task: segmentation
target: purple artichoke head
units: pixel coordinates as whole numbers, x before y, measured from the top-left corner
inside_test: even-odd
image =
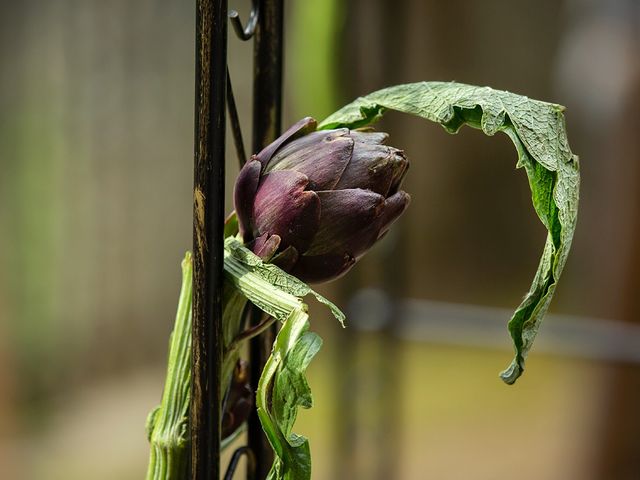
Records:
[[[272,262],[304,281],[315,283],[329,281],[347,272],[354,264],[377,240],[381,238],[409,204],[410,196],[399,188],[408,167],[408,161],[402,151],[384,144],[388,134],[379,132],[342,129],[330,130],[316,130],[316,120],[306,117],[295,124],[276,140],[250,159],[241,170],[234,189],[234,202],[243,241],[258,255]]]

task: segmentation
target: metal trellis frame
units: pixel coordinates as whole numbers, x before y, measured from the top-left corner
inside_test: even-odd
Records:
[[[192,479],[200,480],[221,478],[220,453],[222,406],[221,380],[222,344],[223,231],[225,210],[224,201],[226,107],[228,111],[237,154],[242,163],[246,158],[227,63],[227,33],[229,20],[240,40],[254,39],[253,129],[252,153],[261,150],[279,135],[281,128],[283,26],[283,0],[253,0],[251,13],[245,28],[236,11],[228,12],[228,0],[196,0],[195,116],[194,151],[193,243],[194,257],[192,349],[192,391],[190,413]],[[248,461],[248,478],[264,479],[272,463],[272,453],[255,414],[249,419],[249,444],[236,450],[224,479],[232,479],[240,457],[246,454]],[[250,347],[252,388],[256,391],[258,379],[270,350],[275,331],[271,330],[254,340]],[[260,314],[254,311],[253,318],[258,318]]]

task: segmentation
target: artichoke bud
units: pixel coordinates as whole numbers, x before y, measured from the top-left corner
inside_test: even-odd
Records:
[[[304,281],[316,283],[332,280],[347,272],[360,257],[381,237],[408,206],[411,197],[399,188],[409,166],[407,158],[401,150],[385,145],[387,134],[380,132],[346,129],[316,130],[316,120],[305,118],[296,123],[275,141],[250,159],[241,170],[234,189],[234,203],[243,240],[259,256],[274,263]]]

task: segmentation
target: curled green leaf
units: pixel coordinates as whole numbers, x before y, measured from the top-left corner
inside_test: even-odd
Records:
[[[415,115],[440,124],[450,133],[456,133],[465,124],[481,130],[488,136],[501,131],[509,136],[518,151],[518,167],[524,167],[528,177],[535,211],[549,232],[539,266],[530,289],[509,322],[509,330],[515,347],[515,356],[510,366],[501,373],[501,378],[508,384],[514,383],[524,370],[525,360],[554,293],[569,252],[577,220],[579,192],[579,158],[571,152],[567,138],[562,106],[535,100],[508,92],[450,82],[421,82],[385,88],[360,98],[331,115],[320,124],[318,128],[359,128],[375,122],[389,109]]]
[[[310,294],[314,296],[319,302],[327,305],[335,318],[344,326],[345,316],[335,304],[316,292],[296,277],[285,272],[275,265],[264,262],[235,238],[230,237],[225,240],[225,271],[230,279],[245,296],[266,313],[282,321],[287,318],[291,310],[303,304],[300,299]],[[269,298],[269,291],[282,301],[283,306],[278,305]]]
[[[311,476],[311,459],[308,438],[291,432],[297,416],[298,407],[308,408],[312,406],[311,391],[305,377],[306,368],[323,343],[318,335],[308,331],[309,326],[308,315],[300,310],[292,311],[290,316],[286,319],[274,343],[272,353],[264,367],[259,383],[256,398],[257,411],[266,435],[277,456],[267,480],[309,480]]]
[[[309,480],[311,475],[311,460],[308,439],[292,432],[299,407],[310,408],[312,404],[311,391],[305,377],[306,368],[321,346],[322,341],[318,335],[309,331],[309,318],[306,305],[301,299],[310,293],[319,301],[327,305],[338,320],[344,325],[344,314],[332,303],[314,291],[303,282],[272,264],[265,263],[232,236],[225,239],[224,268],[227,280],[243,295],[264,312],[282,322],[282,327],[275,340],[271,354],[263,369],[256,394],[256,406],[263,429],[275,453],[276,457],[269,476],[268,480]]]

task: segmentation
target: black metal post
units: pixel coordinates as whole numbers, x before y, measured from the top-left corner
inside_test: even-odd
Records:
[[[194,252],[192,346],[192,378],[190,411],[192,480],[220,479],[221,390],[222,340],[223,229],[224,218],[225,102],[227,71],[227,0],[197,0],[196,6],[195,132],[194,147],[194,214],[193,248]]]
[[[283,27],[283,0],[259,0],[259,9],[258,24],[254,39],[253,131],[252,151],[257,152],[273,141],[281,133],[282,93]],[[249,419],[249,446],[254,453],[256,461],[255,478],[259,480],[266,478],[273,461],[273,453],[264,435],[256,412],[254,410]],[[252,387],[255,392],[263,366],[270,353],[276,331],[275,326],[253,341],[250,346]],[[259,313],[254,313],[254,319],[259,318]]]
[[[258,25],[254,39],[253,132],[253,152],[259,151],[278,137],[281,130],[282,98],[283,42],[283,0],[260,0]]]

